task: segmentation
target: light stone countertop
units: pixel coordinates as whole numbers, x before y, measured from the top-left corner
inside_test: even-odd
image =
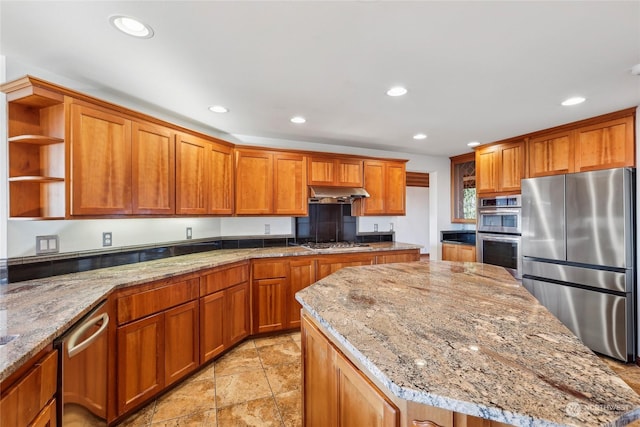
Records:
[[[114,291],[119,288],[141,284],[249,259],[291,256],[316,256],[322,254],[354,253],[353,248],[316,251],[298,246],[211,251],[113,267],[20,282],[0,286],[0,335],[19,335],[19,337],[0,347],[0,381],[4,380],[23,364],[67,330]],[[365,247],[359,247],[357,252],[418,249],[422,246],[397,242],[381,243],[372,243]]]
[[[384,385],[389,393],[403,399],[519,426],[622,426],[640,418],[640,397],[501,267],[474,263],[426,261],[421,262],[345,268],[298,292],[296,298],[331,338],[349,352],[349,356],[365,367],[367,375]]]

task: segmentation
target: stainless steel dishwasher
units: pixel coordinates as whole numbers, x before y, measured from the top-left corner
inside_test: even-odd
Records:
[[[107,301],[103,301],[68,331],[54,342],[55,347],[59,349],[59,379],[57,399],[57,414],[60,425],[67,427],[80,426],[106,426],[107,410],[108,338],[107,332],[109,321]]]

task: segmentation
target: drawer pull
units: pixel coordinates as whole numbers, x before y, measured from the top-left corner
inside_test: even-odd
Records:
[[[416,427],[444,427],[434,422],[427,420],[412,420],[412,425]]]

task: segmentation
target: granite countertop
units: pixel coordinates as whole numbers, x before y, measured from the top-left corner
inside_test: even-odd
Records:
[[[6,345],[0,345],[0,381],[4,380],[20,366],[48,345],[118,288],[136,285],[249,259],[291,256],[311,256],[330,253],[355,252],[350,248],[318,251],[298,246],[211,251],[150,261],[14,283],[0,286],[0,335],[19,335]],[[358,252],[418,249],[419,245],[396,242],[384,242],[358,248]]]
[[[430,261],[424,262],[345,268],[297,293],[296,298],[327,333],[366,368],[367,374],[385,386],[390,394],[403,399],[519,426],[604,425],[621,426],[640,418],[640,397],[502,268],[485,264]]]

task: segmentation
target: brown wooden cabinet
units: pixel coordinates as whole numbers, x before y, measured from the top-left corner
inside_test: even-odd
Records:
[[[520,190],[520,182],[524,175],[524,141],[512,142],[488,145],[479,147],[476,151],[476,182],[477,194],[518,193]]]
[[[197,299],[199,292],[199,278],[185,279],[175,278],[121,290],[117,299],[117,407],[119,416],[157,394],[167,386],[188,374],[199,366],[199,308]]]
[[[635,167],[635,142],[634,115],[624,117],[582,127],[576,130],[575,150],[576,154],[575,161],[575,168],[576,172],[619,167]]]
[[[364,187],[369,193],[371,197],[356,200],[353,206],[355,215],[405,215],[406,193],[406,183],[405,162],[374,160],[364,160]]]
[[[442,259],[446,261],[476,262],[476,248],[474,245],[470,245],[450,243],[442,243]]]
[[[306,157],[300,154],[249,149],[236,149],[236,201],[235,212],[239,215],[306,215],[308,210],[306,175]]]
[[[303,425],[308,426],[367,426],[394,427],[400,425],[400,413],[397,407],[346,358],[328,340],[307,318],[303,317],[302,324],[303,396]]]
[[[246,261],[242,263],[218,268],[204,273],[201,278],[200,293],[200,363],[206,362],[249,335],[250,331],[250,320],[249,265]]]
[[[199,215],[212,214],[233,214],[233,168],[232,147],[218,143],[190,134],[180,133],[177,138],[176,147],[176,193],[177,203],[176,214],[195,214]]]
[[[419,250],[408,250],[406,251],[402,251],[384,252],[375,256],[375,264],[399,263],[406,262],[412,262],[420,260],[420,255]]]
[[[317,281],[345,267],[372,265],[375,263],[376,255],[372,253],[357,253],[355,254],[346,254],[326,255],[318,256],[316,270],[317,268]]]
[[[476,203],[477,199],[476,186],[476,176],[475,153],[468,153],[457,156],[450,157],[451,165],[451,223],[476,223]]]
[[[10,379],[3,381],[0,391],[0,426],[56,426],[55,401],[54,396],[57,386],[58,351],[54,350],[35,356],[35,360],[26,363],[30,367],[14,381]]]
[[[299,327],[301,321],[300,314],[301,306],[295,299],[295,294],[299,291],[312,284],[316,281],[316,263],[314,259],[305,258],[292,258],[289,262],[289,273],[288,277],[289,281],[287,301],[288,303],[288,328]]]
[[[313,156],[309,158],[308,169],[308,185],[327,186],[363,187],[363,160],[350,158],[339,158],[327,156]]]
[[[570,130],[531,138],[528,142],[528,177],[535,177],[569,173],[574,170],[574,131]]]

